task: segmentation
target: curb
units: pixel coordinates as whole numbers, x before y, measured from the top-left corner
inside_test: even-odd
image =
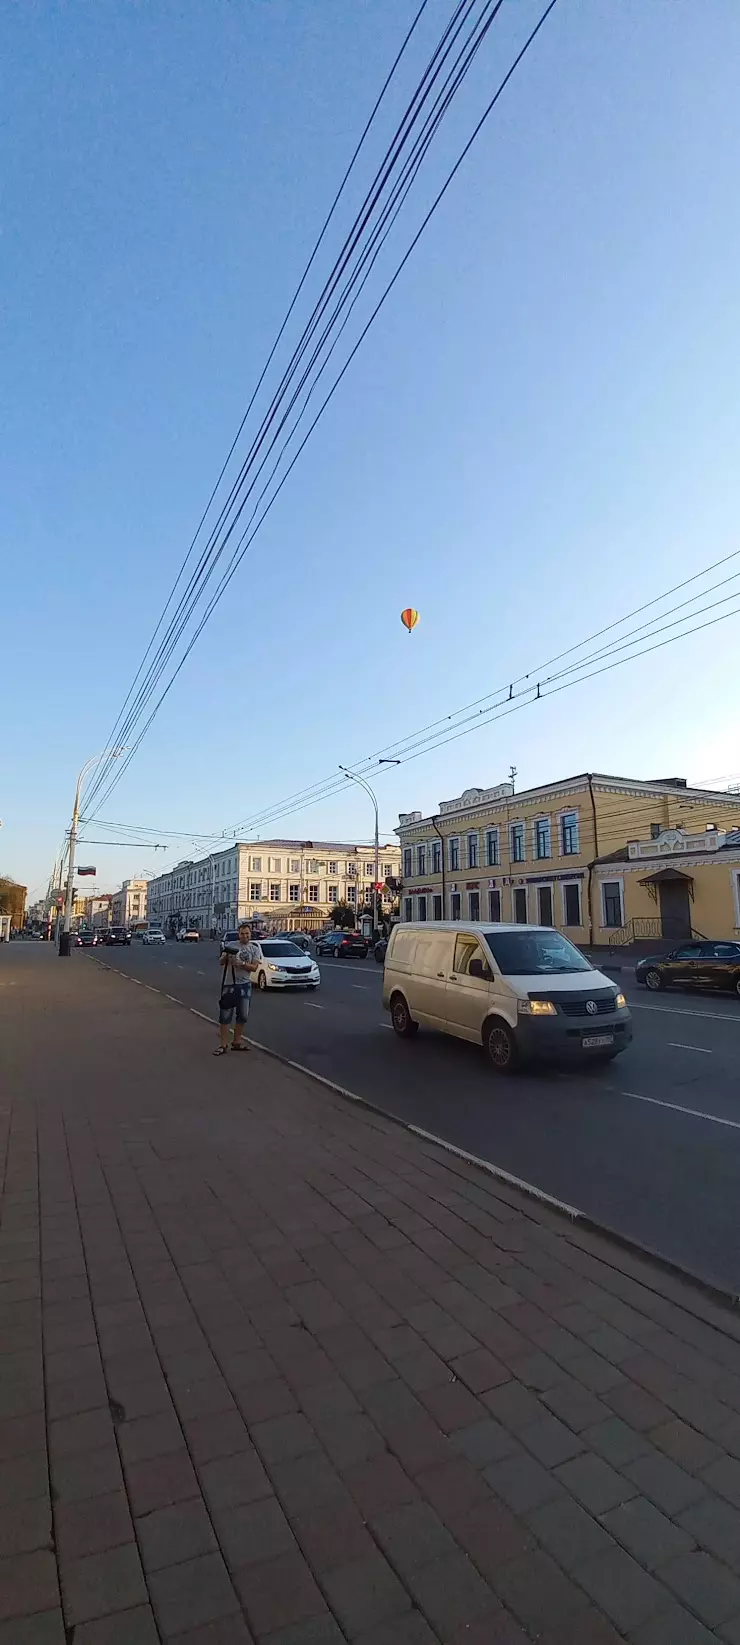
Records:
[[[508,1171],[390,1112],[377,1103],[344,1087],[320,1073],[247,1036],[246,1043],[267,1056],[313,1080],[346,1100],[363,1107],[423,1141],[457,1157],[549,1209],[573,1228],[599,1236],[638,1259],[647,1260],[662,1271],[695,1290],[736,1319],[740,1320],[740,1295],[717,1285],[649,1246],[645,1245]],[[100,967],[156,994],[212,1026],[218,1027],[217,1019],[134,977],[90,956],[84,955]],[[652,1288],[643,1280],[646,1290]],[[682,1304],[695,1317],[693,1310]],[[713,1328],[721,1329],[714,1321]]]

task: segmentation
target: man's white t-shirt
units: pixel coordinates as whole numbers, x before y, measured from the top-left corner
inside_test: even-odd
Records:
[[[258,946],[251,941],[239,948],[238,956],[233,957],[244,963],[250,963],[258,962],[260,958],[260,952]],[[253,973],[246,971],[235,965],[234,973],[237,984],[247,984],[251,986]]]

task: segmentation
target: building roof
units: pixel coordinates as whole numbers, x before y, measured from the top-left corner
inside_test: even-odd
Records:
[[[646,794],[664,795],[675,799],[678,794],[687,799],[710,801],[740,810],[740,794],[688,786],[687,779],[675,777],[660,779],[636,779],[596,772],[586,772],[560,778],[522,790],[508,796],[504,794],[497,798],[484,799],[485,789],[468,789],[460,797],[459,809],[454,802],[442,801],[437,811],[426,816],[403,813],[410,820],[399,823],[395,833],[400,834],[430,825],[442,816],[446,822],[455,815],[485,809],[498,809],[528,802],[556,791],[566,791],[593,783],[595,787],[628,792],[639,790]],[[442,806],[452,806],[448,811],[442,811]],[[465,800],[468,794],[477,797]]]

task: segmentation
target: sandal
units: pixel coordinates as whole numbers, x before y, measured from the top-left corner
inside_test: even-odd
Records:
[[[224,1056],[222,1055],[228,1054],[229,1048],[224,1046],[219,1046],[212,1053],[214,1057]]]
[[[243,1042],[232,1043],[231,1050],[237,1052],[249,1052],[249,1046]]]

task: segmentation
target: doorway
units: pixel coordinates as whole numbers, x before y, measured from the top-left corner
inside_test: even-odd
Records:
[[[551,885],[540,885],[538,889],[538,915],[540,926],[553,926],[553,894]]]
[[[515,923],[527,924],[527,897],[526,888],[515,888],[513,896],[514,912],[514,919]]]
[[[691,936],[691,916],[688,879],[667,879],[659,882],[659,901],[662,937],[673,941],[680,941]]]

